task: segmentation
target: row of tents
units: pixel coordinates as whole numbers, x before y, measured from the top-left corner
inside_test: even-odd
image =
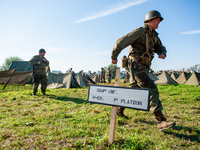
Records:
[[[150,74],[151,79],[154,80],[155,84],[178,84],[195,85],[199,85],[200,81],[200,73],[194,71],[191,73],[185,72],[181,72],[180,74],[176,73],[173,73],[169,74],[168,72],[164,71],[162,73],[152,74]]]
[[[79,73],[74,73],[74,72],[62,74],[58,74],[52,73],[50,72],[50,68],[47,68],[47,75],[48,83],[47,88],[51,89],[52,88],[71,88],[79,86],[81,87],[83,86],[87,86],[90,84],[94,84],[101,81],[100,80],[99,75],[94,75],[88,76],[90,75],[84,75],[84,76]],[[24,85],[32,82],[33,66],[27,61],[12,61],[11,66],[10,64],[9,70],[4,71],[0,71],[0,84],[6,84],[9,80],[9,84],[11,84]]]
[[[90,84],[100,83],[100,76],[98,75],[86,75],[88,74],[81,75],[80,73],[76,73],[72,72],[71,73],[59,74],[51,73],[49,68],[47,68],[48,72],[47,76],[48,80],[48,84],[47,88],[71,88],[79,86],[81,87],[83,86],[87,86]],[[24,85],[28,83],[31,83],[32,75],[32,65],[27,61],[13,61],[11,65],[10,66],[9,70],[5,71],[0,71],[0,84],[4,84],[9,80],[9,83],[10,84],[19,84]],[[199,85],[200,81],[200,73],[194,71],[193,73],[182,72],[181,74],[173,73],[169,74],[168,72],[164,71],[165,72],[154,74],[149,74],[153,81],[154,80],[155,84],[180,84],[195,85]],[[13,74],[13,73],[17,67],[17,71]],[[12,77],[10,80],[9,79],[12,75]]]

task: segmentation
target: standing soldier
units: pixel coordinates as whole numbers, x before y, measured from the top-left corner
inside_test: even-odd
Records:
[[[159,93],[156,85],[151,79],[148,74],[149,69],[155,52],[158,54],[158,58],[165,59],[166,55],[166,49],[162,44],[155,29],[157,29],[159,24],[163,19],[158,11],[152,10],[146,14],[144,22],[145,23],[143,27],[140,27],[125,35],[121,38],[117,40],[114,47],[111,55],[112,63],[116,65],[118,61],[117,58],[120,52],[125,48],[130,45],[127,65],[127,69],[130,76],[130,86],[138,88],[151,88],[150,99],[150,108],[157,121],[157,124],[160,131],[165,130],[172,127],[177,123],[173,122],[168,122],[164,116],[162,112],[163,108],[162,104],[159,98]],[[124,108],[119,106],[118,111],[118,115],[124,117]]]
[[[127,68],[125,68],[126,72],[125,81],[124,79],[123,83],[129,83],[129,80],[130,76],[127,70]]]
[[[106,83],[105,78],[105,74],[106,72],[103,67],[103,82]]]
[[[105,83],[105,71],[103,67],[102,66],[101,71],[100,82],[103,83]]]
[[[111,83],[112,74],[110,68],[108,68],[107,76],[108,78],[108,83]]]
[[[44,49],[40,49],[39,51],[39,55],[37,55],[33,56],[31,60],[29,62],[32,66],[33,64],[33,74],[34,78],[33,89],[33,96],[35,96],[36,95],[39,84],[41,83],[41,93],[42,91],[43,95],[47,95],[44,93],[46,92],[47,82],[46,70],[46,66],[49,66],[49,61],[44,57],[46,52]]]

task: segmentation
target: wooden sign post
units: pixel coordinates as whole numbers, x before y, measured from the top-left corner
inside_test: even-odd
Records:
[[[117,107],[124,107],[129,108],[146,111],[149,111],[150,95],[150,89],[128,88],[130,87],[119,87],[120,75],[120,69],[116,69],[116,81],[115,86],[107,86],[95,85],[91,85],[89,86],[88,97],[88,102],[112,106],[111,117],[110,125],[109,140],[109,144],[112,144],[115,140],[116,121],[117,111]]]
[[[111,144],[115,141],[115,137],[116,123],[117,111],[117,107],[113,106],[112,105],[111,118],[110,125],[109,140],[108,139],[109,144]],[[120,82],[120,69],[117,69],[116,71],[115,86],[119,86]]]

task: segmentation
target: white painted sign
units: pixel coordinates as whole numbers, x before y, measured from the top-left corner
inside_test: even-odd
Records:
[[[123,107],[136,109],[140,110],[149,111],[150,92],[150,90],[148,89],[143,89],[133,88],[123,87],[105,86],[95,85],[91,85],[89,86],[88,97],[88,102],[114,106],[118,106]]]

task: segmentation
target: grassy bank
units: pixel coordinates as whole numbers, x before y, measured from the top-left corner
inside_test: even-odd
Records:
[[[88,87],[72,89],[55,89],[47,90],[47,96],[43,96],[39,91],[38,96],[32,97],[32,93],[31,86],[24,87],[20,87],[16,90],[14,86],[13,89],[5,91],[0,90],[0,149],[199,149],[200,145],[200,88],[196,88],[196,86],[180,85],[159,85],[160,97],[162,101],[164,108],[163,112],[168,119],[177,123],[175,127],[164,132],[161,132],[157,129],[156,122],[151,112],[140,111],[131,109],[125,109],[125,114],[130,118],[128,119],[117,117],[116,138],[115,142],[111,145],[108,144],[109,129],[110,121],[111,106],[107,106],[98,104],[93,104],[87,103],[87,99]],[[128,86],[128,84],[121,84],[121,86]],[[0,89],[4,88],[0,85]]]

